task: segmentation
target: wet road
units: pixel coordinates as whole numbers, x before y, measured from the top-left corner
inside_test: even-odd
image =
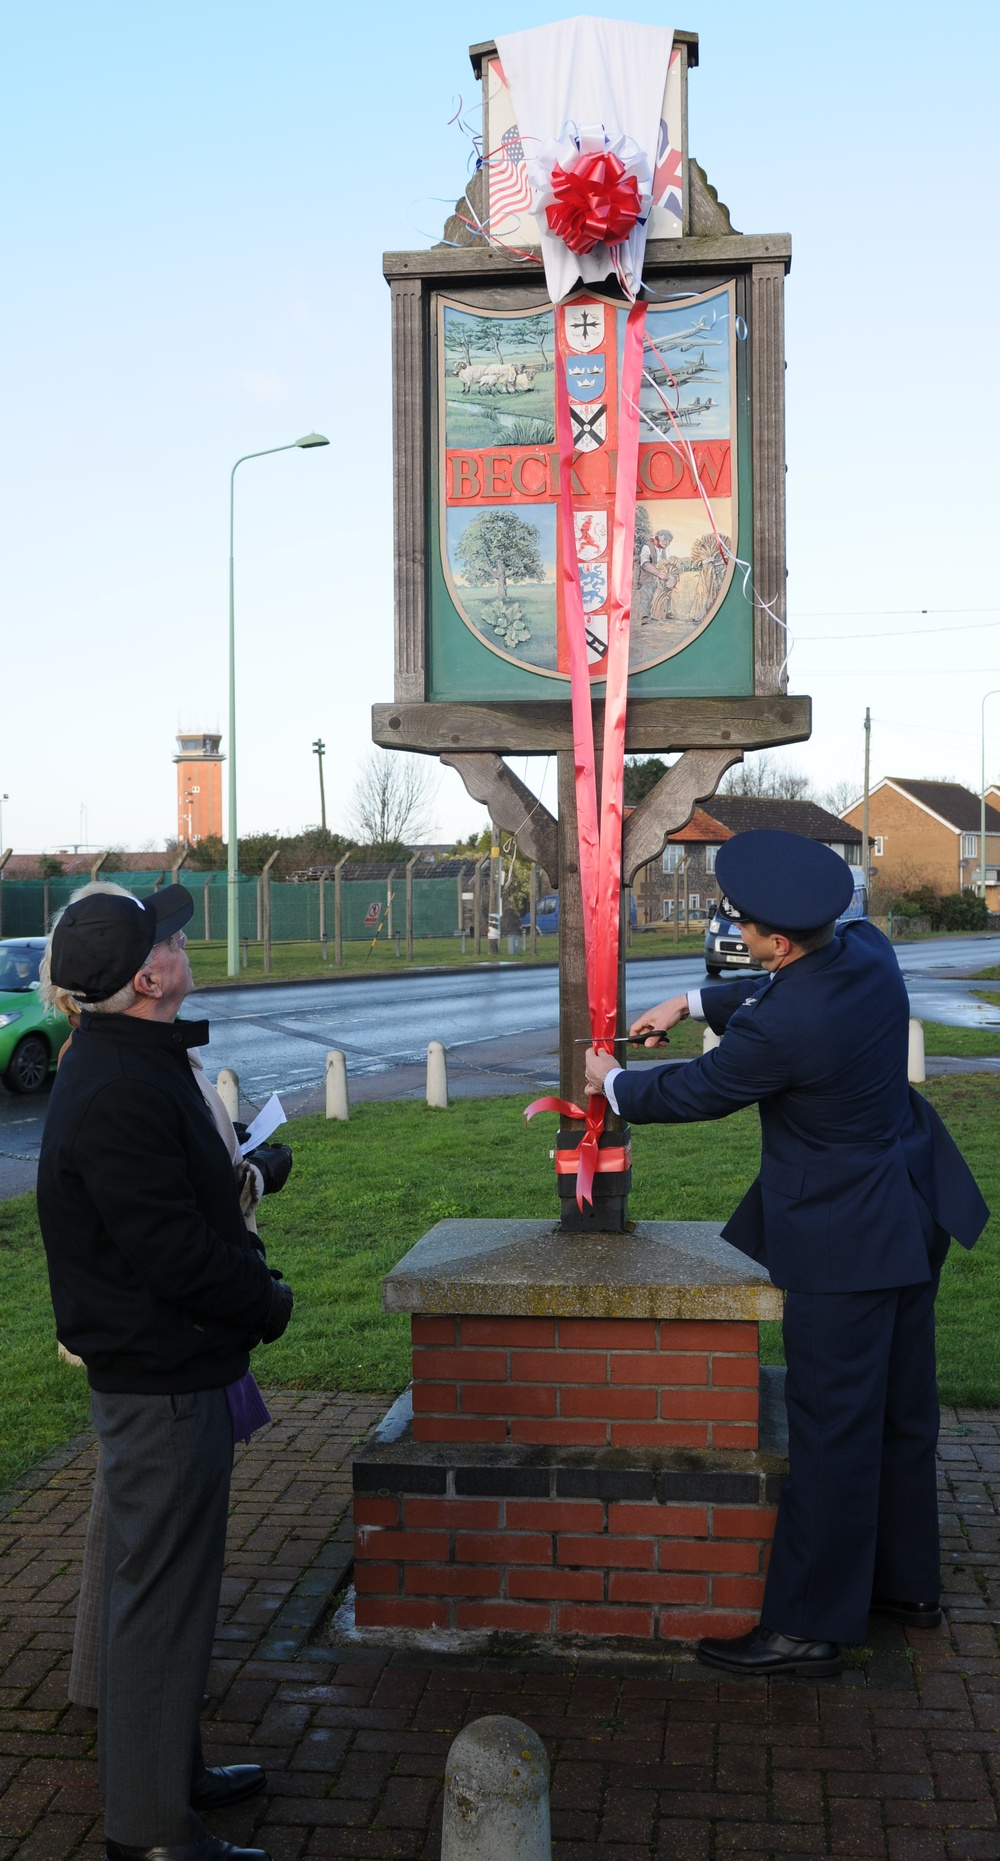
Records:
[[[225,1065],[238,1072],[247,1109],[252,1110],[278,1089],[296,1111],[321,1108],[326,1051],[338,1047],[345,1052],[355,1098],[421,1096],[428,1040],[441,1039],[449,1051],[449,1070],[457,1091],[481,1094],[555,1085],[558,971],[501,965],[456,974],[411,974],[388,980],[298,984],[201,991],[188,1002],[187,1018],[207,1017],[213,1030],[205,1058],[212,1075]],[[1000,937],[930,941],[896,949],[914,1015],[956,1026],[1000,1027],[1000,1010],[976,1000],[967,974],[1000,963]],[[0,1088],[0,1197],[31,1187],[46,1102],[12,1098]],[[626,999],[631,1013],[707,981],[702,961],[692,958],[629,962]]]

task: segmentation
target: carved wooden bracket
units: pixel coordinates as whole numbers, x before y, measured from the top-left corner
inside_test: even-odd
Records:
[[[526,785],[507,766],[500,755],[492,753],[444,753],[438,760],[458,771],[470,796],[488,808],[493,822],[517,838],[519,851],[542,868],[553,888],[559,883],[558,825],[555,819]]]
[[[699,802],[711,799],[727,769],[742,760],[743,752],[738,748],[703,748],[686,750],[625,821],[623,835],[623,881],[630,886],[637,871],[659,856],[669,835],[687,824]]]

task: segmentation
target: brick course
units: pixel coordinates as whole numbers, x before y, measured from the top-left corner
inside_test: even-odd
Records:
[[[757,1324],[629,1319],[434,1317],[416,1315],[412,1318],[414,1439],[418,1442],[516,1442],[551,1445],[691,1447],[736,1446],[751,1450],[757,1446],[758,1396]],[[631,1424],[651,1424],[646,1433]]]

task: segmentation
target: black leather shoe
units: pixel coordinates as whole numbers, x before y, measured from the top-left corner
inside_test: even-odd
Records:
[[[929,1629],[939,1627],[942,1621],[942,1613],[939,1602],[917,1602],[874,1596],[871,1603],[871,1613],[886,1615],[905,1625]]]
[[[748,1677],[787,1674],[814,1678],[831,1677],[842,1673],[843,1665],[839,1644],[834,1642],[792,1638],[770,1630],[759,1624],[747,1634],[733,1639],[702,1639],[697,1646],[697,1657],[703,1664]]]
[[[125,1845],[106,1839],[106,1861],[271,1861],[271,1855],[265,1849],[240,1847],[207,1835],[196,1842],[185,1844],[157,1845],[147,1848]]]
[[[261,1793],[266,1788],[267,1780],[265,1771],[256,1763],[206,1769],[191,1789],[190,1805],[199,1812],[225,1807]]]

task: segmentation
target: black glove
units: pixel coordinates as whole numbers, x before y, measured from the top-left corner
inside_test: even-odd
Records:
[[[258,1169],[263,1178],[263,1194],[277,1193],[284,1185],[292,1169],[293,1157],[289,1146],[279,1143],[262,1145],[248,1154],[247,1160]]]
[[[290,1319],[294,1302],[292,1290],[285,1282],[278,1280],[273,1285],[270,1304],[262,1333],[261,1342],[269,1343],[281,1337],[286,1329]]]
[[[233,1127],[235,1134],[240,1145],[247,1141],[249,1134],[249,1128],[244,1122],[237,1120],[233,1120]]]

